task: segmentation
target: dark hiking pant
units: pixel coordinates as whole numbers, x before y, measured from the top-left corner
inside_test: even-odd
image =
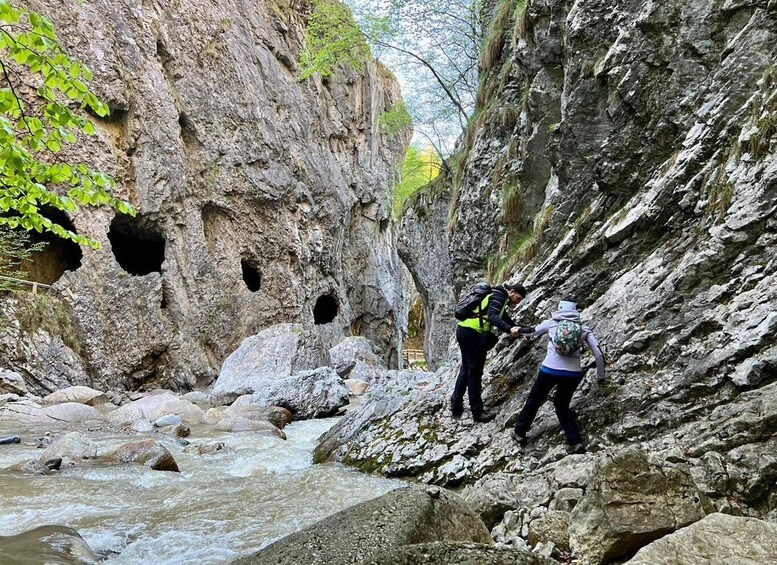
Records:
[[[483,402],[481,397],[482,377],[488,351],[493,344],[494,336],[489,333],[481,333],[473,329],[460,326],[457,326],[456,337],[460,348],[462,360],[460,369],[451,399],[451,405],[454,412],[460,412],[463,408],[464,391],[467,391],[470,408],[473,416],[478,417],[484,412]]]
[[[519,415],[515,426],[516,432],[522,435],[526,434],[530,428],[540,407],[546,399],[552,388],[557,385],[554,402],[555,411],[561,426],[566,435],[569,445],[573,445],[583,443],[575,421],[575,415],[569,406],[574,392],[582,380],[582,377],[559,376],[546,373],[541,368],[524,406]]]

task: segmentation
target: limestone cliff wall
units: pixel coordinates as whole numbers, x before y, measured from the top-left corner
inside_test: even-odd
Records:
[[[771,450],[775,383],[777,379],[777,215],[777,2],[764,0],[678,1],[530,0],[525,3],[495,3],[494,22],[500,22],[484,46],[480,108],[460,143],[462,165],[452,172],[448,190],[418,201],[405,219],[408,254],[426,245],[419,225],[451,201],[447,246],[435,246],[437,258],[425,262],[417,250],[407,263],[439,312],[462,287],[478,279],[523,281],[531,292],[514,316],[526,326],[546,317],[565,294],[575,295],[607,352],[609,383],[600,387],[586,381],[572,401],[591,449],[617,451],[630,444],[688,464],[697,482],[724,510],[774,516],[773,466],[757,454]],[[436,375],[387,394],[332,429],[319,452],[374,471],[453,486],[482,480],[481,492],[493,473],[506,472],[520,484],[533,479],[558,488],[583,486],[586,481],[553,480],[552,464],[563,457],[563,439],[551,406],[542,409],[532,431],[530,452],[522,452],[508,434],[544,355],[544,344],[504,339],[488,357],[484,401],[500,413],[493,424],[478,425],[449,418],[448,401],[459,358],[456,352]],[[453,320],[437,328],[439,341],[453,332]],[[495,487],[490,493],[497,502],[506,490]],[[533,509],[524,499],[517,507]]]
[[[388,363],[397,363],[406,315],[399,262],[387,194],[407,137],[382,134],[377,117],[401,97],[397,83],[381,66],[369,61],[363,73],[342,70],[323,82],[318,76],[300,83],[296,62],[304,40],[302,7],[284,2],[109,1],[79,2],[47,0],[28,2],[28,7],[52,18],[67,49],[94,70],[93,89],[113,110],[110,120],[97,120],[98,135],[70,153],[114,175],[122,192],[139,210],[138,218],[115,218],[110,210],[85,211],[72,218],[77,230],[103,243],[100,251],[84,250],[80,267],[67,273],[54,285],[69,306],[83,347],[80,366],[59,376],[61,381],[90,381],[99,388],[153,386],[188,387],[213,380],[223,359],[246,337],[271,324],[292,321],[314,327],[329,341],[354,332],[374,340]],[[25,353],[7,342],[5,365],[20,371],[41,389],[49,376],[34,368],[37,348],[27,343]],[[116,259],[123,252],[127,266]]]

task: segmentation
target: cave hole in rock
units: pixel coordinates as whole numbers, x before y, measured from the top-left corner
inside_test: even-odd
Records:
[[[313,311],[314,317],[314,324],[318,325],[332,322],[335,318],[337,316],[339,307],[336,298],[331,294],[329,294],[320,296],[317,300]]]
[[[79,245],[72,241],[64,239],[49,232],[38,233],[31,230],[29,234],[29,245],[44,244],[40,251],[33,252],[20,268],[28,280],[50,285],[57,281],[67,271],[74,271],[80,267],[83,254]],[[66,229],[76,233],[76,229],[65,213],[60,210],[49,207],[44,207],[39,210],[43,216]]]
[[[184,144],[188,146],[194,144],[197,140],[196,128],[191,120],[185,113],[181,113],[178,120],[181,138]]]
[[[118,215],[113,219],[108,236],[115,258],[124,271],[132,275],[140,276],[155,272],[161,273],[161,269],[165,256],[165,240],[158,230],[139,216],[134,218],[124,215]]]
[[[261,287],[261,275],[260,271],[244,259],[241,259],[242,276],[247,288],[252,292],[257,292]]]

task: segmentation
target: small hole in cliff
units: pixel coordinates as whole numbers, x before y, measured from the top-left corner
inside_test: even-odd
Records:
[[[241,262],[242,273],[243,279],[248,289],[252,292],[257,292],[261,286],[261,273],[255,267],[251,265],[243,258]]]
[[[338,304],[336,298],[331,294],[318,297],[313,311],[315,324],[326,324],[332,322],[338,314]]]
[[[45,247],[40,251],[32,254],[22,267],[27,274],[27,279],[46,284],[53,284],[67,271],[74,271],[80,267],[83,254],[79,245],[69,240],[64,239],[49,232],[38,233],[29,231],[30,244],[43,243]],[[76,232],[75,228],[64,212],[54,208],[46,207],[41,208],[41,214],[53,222],[72,232]]]
[[[159,233],[157,229],[151,226],[139,216],[135,218],[123,215],[117,215],[112,222],[108,237],[111,244],[113,253],[120,266],[129,274],[138,276],[156,272],[161,273],[161,268],[164,261],[165,245],[164,237]]]
[[[388,228],[390,224],[390,220],[387,218],[380,220],[380,232],[385,232]]]
[[[185,145],[191,145],[197,141],[196,128],[192,122],[185,113],[180,113],[178,121],[180,128],[181,139]]]

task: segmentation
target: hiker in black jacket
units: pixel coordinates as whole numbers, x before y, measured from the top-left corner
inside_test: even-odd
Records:
[[[519,327],[506,312],[506,307],[510,304],[518,304],[526,295],[526,290],[521,284],[505,285],[493,289],[475,309],[474,316],[458,323],[456,332],[456,336],[461,352],[461,366],[450,401],[452,416],[457,419],[462,415],[464,391],[467,390],[470,408],[475,422],[488,422],[494,419],[496,413],[485,411],[481,397],[482,379],[487,353],[496,343],[498,338],[491,329],[496,328],[514,337],[518,336]]]

